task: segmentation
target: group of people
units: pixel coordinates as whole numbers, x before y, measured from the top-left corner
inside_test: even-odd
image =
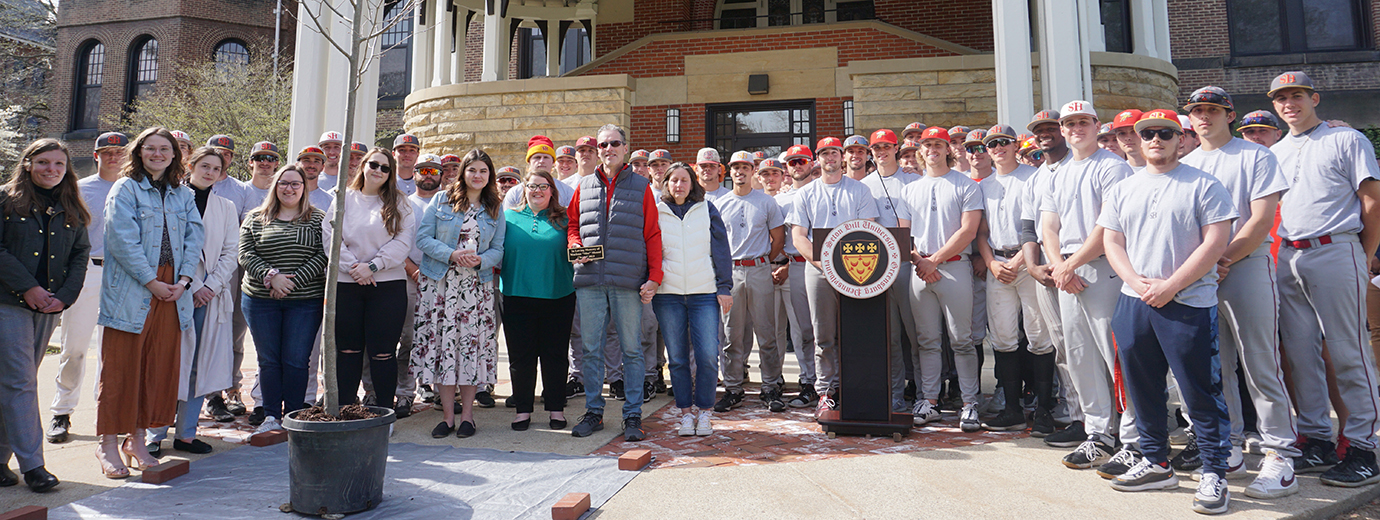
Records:
[[[400,134],[391,150],[345,142],[331,131],[288,163],[272,142],[251,146],[249,182],[227,175],[236,152],[230,136],[214,136],[197,149],[185,133],[152,127],[133,139],[107,132],[96,143],[97,174],[77,182],[65,144],[48,138],[31,144],[0,196],[5,218],[0,329],[9,343],[0,361],[21,383],[0,387],[0,448],[14,454],[29,486],[40,492],[58,483],[43,467],[36,390],[37,364],[60,315],[65,316],[49,442],[66,442],[91,335],[100,324],[102,365],[97,390],[98,459],[111,479],[154,465],[169,425],[178,426],[172,448],[202,454],[212,447],[194,437],[202,408],[219,421],[247,413],[261,431],[280,428],[283,415],[314,403],[321,336],[321,323],[327,269],[336,268],[337,388],[344,404],[360,401],[410,415],[415,398],[434,402],[443,412],[433,437],[476,435],[475,404],[492,406],[500,325],[509,351],[514,431],[530,428],[539,379],[551,429],[564,429],[566,400],[583,395],[586,409],[571,431],[581,438],[604,428],[605,391],[620,400],[624,440],[644,440],[641,404],[660,391],[674,393],[679,436],[711,435],[713,414],[745,405],[748,355],[758,346],[762,406],[774,412],[813,407],[817,416],[834,408],[840,391],[838,293],[826,282],[812,232],[861,218],[908,231],[913,246],[888,294],[891,407],[925,426],[952,409],[962,430],[1026,430],[1051,446],[1073,448],[1062,464],[1096,471],[1121,492],[1175,487],[1178,469],[1200,481],[1193,510],[1219,514],[1229,507],[1226,479],[1246,475],[1244,451],[1265,455],[1247,495],[1272,499],[1297,492],[1296,472],[1321,472],[1323,484],[1358,487],[1380,480],[1375,458],[1377,393],[1375,355],[1366,344],[1367,273],[1380,266],[1380,183],[1374,150],[1359,132],[1318,119],[1319,94],[1302,71],[1276,76],[1267,91],[1281,120],[1262,110],[1237,118],[1230,94],[1215,86],[1195,90],[1182,110],[1125,110],[1103,125],[1091,102],[1078,100],[1035,114],[1022,133],[1005,123],[982,129],[909,126],[790,147],[778,156],[702,148],[692,163],[674,162],[668,150],[632,150],[626,130],[612,124],[561,148],[541,134],[528,141],[525,172],[496,166],[482,149],[457,156],[422,155],[418,137]],[[245,331],[252,335],[259,366],[250,414],[238,394]],[[985,344],[991,348],[998,391],[984,403],[979,382]],[[800,366],[799,389],[787,396],[782,367],[789,351]],[[344,205],[340,253],[330,266],[335,205]],[[1171,430],[1187,445],[1170,458]],[[1343,419],[1335,443],[1329,409]],[[3,467],[0,486],[19,479]]]

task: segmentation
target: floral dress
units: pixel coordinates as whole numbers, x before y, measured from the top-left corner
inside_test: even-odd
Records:
[[[441,280],[431,280],[423,275],[420,279],[420,293],[414,323],[414,350],[411,357],[412,370],[423,384],[446,385],[475,385],[496,383],[497,362],[496,355],[497,348],[494,282],[480,282],[475,267],[462,267],[452,264]],[[460,248],[472,248],[478,237],[477,215],[482,206],[472,205],[471,209],[465,212],[460,234]]]

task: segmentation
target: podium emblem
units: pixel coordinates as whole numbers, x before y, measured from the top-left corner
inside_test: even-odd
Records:
[[[856,240],[844,243],[842,257],[845,270],[856,284],[864,284],[875,271],[880,256],[879,252],[879,241],[869,240]]]
[[[846,222],[832,229],[823,243],[821,258],[824,273],[831,286],[844,295],[857,299],[871,298],[886,291],[898,279],[902,257],[896,240],[890,231],[881,225],[869,220],[858,219]]]

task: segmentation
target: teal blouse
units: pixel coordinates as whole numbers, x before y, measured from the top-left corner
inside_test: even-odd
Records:
[[[548,219],[546,209],[534,215],[529,207],[520,210],[511,209],[505,211],[506,230],[505,252],[500,273],[500,291],[505,296],[550,299],[563,298],[573,293],[573,265],[566,259],[567,235],[565,229],[553,227]]]

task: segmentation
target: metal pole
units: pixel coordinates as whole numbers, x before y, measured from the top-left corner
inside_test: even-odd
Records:
[[[279,71],[279,57],[280,51],[281,29],[282,0],[277,0],[275,11],[275,33],[273,55],[273,70],[275,81],[278,79]]]

